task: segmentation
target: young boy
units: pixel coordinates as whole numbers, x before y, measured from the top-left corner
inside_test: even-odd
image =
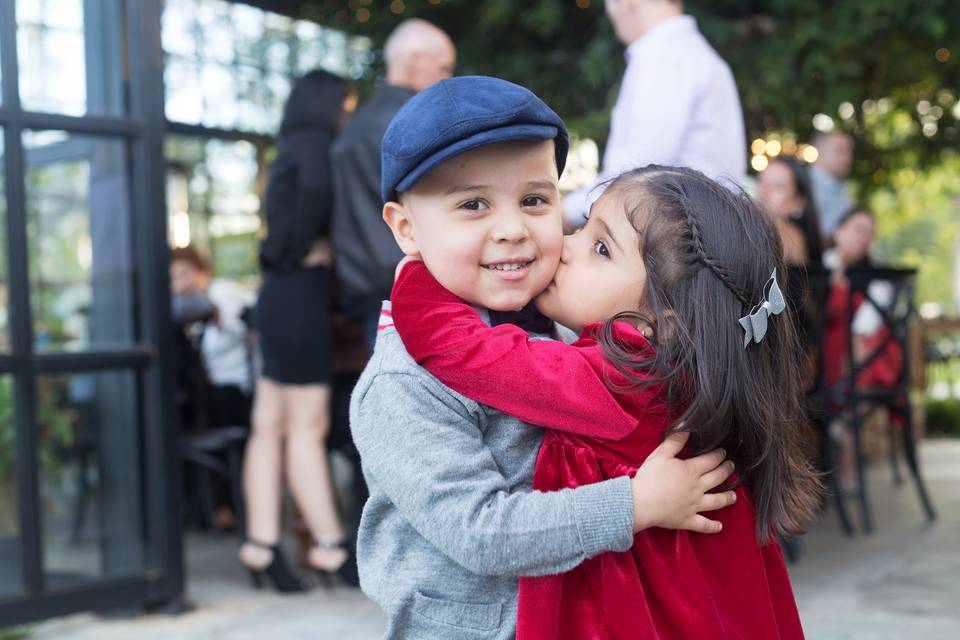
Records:
[[[389,303],[385,303],[374,353],[355,390],[351,407],[351,424],[370,492],[359,529],[357,554],[362,589],[388,613],[387,638],[514,638],[517,612],[517,576],[564,572],[602,551],[629,549],[635,531],[654,525],[716,532],[715,523],[696,517],[698,499],[705,492],[700,478],[722,464],[722,451],[687,460],[676,459],[685,439],[670,437],[634,476],[551,493],[532,492],[531,480],[542,431],[472,401],[442,385],[408,355],[390,320]],[[440,82],[409,101],[393,120],[383,140],[382,175],[383,214],[404,254],[420,257],[443,286],[484,311],[520,310],[551,282],[560,258],[562,224],[558,180],[567,153],[567,134],[561,119],[529,90],[495,78],[463,77]],[[570,419],[588,421],[597,415],[616,416],[625,434],[635,426],[599,381],[582,414]]]

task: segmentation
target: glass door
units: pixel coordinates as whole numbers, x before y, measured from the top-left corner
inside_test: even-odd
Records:
[[[164,601],[182,592],[182,566],[176,493],[177,462],[169,401],[169,341],[162,147],[163,122],[159,3],[134,0],[8,0],[0,3],[0,133],[3,139],[0,180],[0,627],[85,609],[105,609]]]

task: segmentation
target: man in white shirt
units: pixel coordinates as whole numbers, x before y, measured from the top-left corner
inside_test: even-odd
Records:
[[[683,14],[682,0],[606,0],[606,9],[619,40],[625,44],[628,63],[611,117],[610,131],[598,184],[627,170],[651,164],[692,167],[713,178],[740,182],[746,171],[746,141],[742,110],[731,69],[699,32],[694,18]],[[591,185],[567,196],[564,202],[564,215],[567,229],[584,224],[590,204],[600,193]]]

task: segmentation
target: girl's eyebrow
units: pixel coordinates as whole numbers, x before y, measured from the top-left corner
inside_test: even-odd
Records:
[[[607,224],[601,218],[599,221],[603,227],[605,231],[606,235],[608,235],[620,252],[624,252],[620,244],[616,238]]]

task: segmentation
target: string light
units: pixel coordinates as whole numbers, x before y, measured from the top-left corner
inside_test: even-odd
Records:
[[[807,145],[800,154],[803,160],[809,163],[815,163],[819,156],[819,153],[815,146]]]
[[[768,165],[768,160],[766,156],[762,155],[754,155],[751,160],[751,166],[755,171],[760,172],[766,169]]]
[[[775,140],[771,140],[766,143],[766,154],[772,157],[775,157],[779,155],[782,149],[781,141]]]
[[[942,63],[946,63],[950,57],[950,51],[945,48],[940,48],[935,52],[935,56],[936,60]]]
[[[361,23],[367,22],[370,18],[370,11],[365,8],[361,8],[356,11],[356,20]]]
[[[766,141],[761,138],[757,138],[752,141],[751,148],[752,154],[759,155],[764,153],[766,148]]]
[[[591,0],[576,0],[576,3],[577,7],[581,9],[585,9],[589,7],[591,3]]]
[[[390,5],[390,9],[393,13],[398,15],[404,12],[405,8],[406,8],[405,3],[401,0],[393,0]]]

